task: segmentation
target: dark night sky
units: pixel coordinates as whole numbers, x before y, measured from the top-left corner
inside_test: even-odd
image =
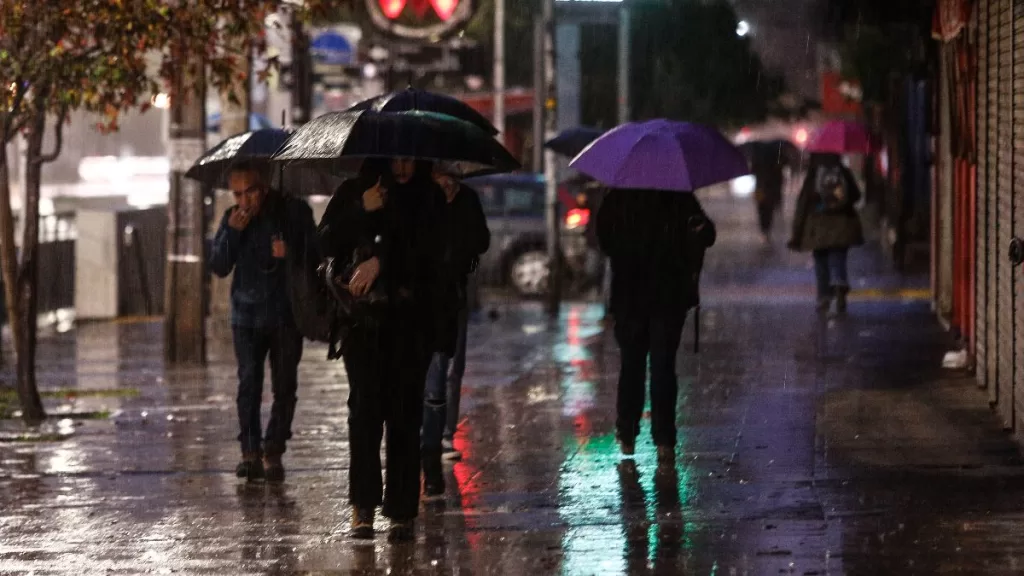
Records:
[[[747,20],[751,26],[751,38],[767,69],[783,73],[789,90],[806,98],[818,99],[820,89],[817,71],[817,45],[822,36],[821,13],[826,0],[731,0],[739,18]]]

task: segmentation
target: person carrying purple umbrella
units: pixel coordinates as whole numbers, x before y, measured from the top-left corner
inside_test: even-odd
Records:
[[[749,173],[744,155],[713,128],[691,123],[658,120],[622,125],[601,136],[569,165],[611,187],[597,215],[597,234],[599,245],[611,261],[611,305],[615,313],[615,336],[621,350],[616,422],[617,436],[623,453],[630,457],[635,451],[645,403],[647,366],[650,357],[651,435],[657,449],[659,466],[671,466],[675,462],[677,385],[676,360],[687,312],[699,304],[699,278],[706,250],[716,242],[716,229],[692,191]]]
[[[697,281],[705,250],[716,242],[716,230],[694,195],[668,191],[615,189],[607,195],[598,214],[597,233],[601,248],[610,258],[612,271],[611,304],[615,312],[615,336],[622,352],[617,401],[617,436],[624,455],[634,454],[645,401],[645,384],[650,356],[651,432],[661,465],[674,462],[676,439],[675,414],[678,393],[676,359],[687,314],[699,301]]]
[[[811,251],[814,257],[816,280],[817,310],[823,314],[829,311],[834,299],[837,314],[845,314],[847,307],[847,297],[850,288],[847,267],[848,248],[864,243],[862,225],[855,206],[861,197],[861,193],[852,174],[842,163],[838,154],[814,153],[810,159],[808,171],[798,199],[792,225],[792,232],[788,247],[795,251]]]

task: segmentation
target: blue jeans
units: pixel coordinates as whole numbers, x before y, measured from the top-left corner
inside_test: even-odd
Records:
[[[849,289],[847,265],[848,248],[834,248],[834,249],[816,250],[812,253],[814,258],[818,297],[822,298],[832,296],[836,288]]]
[[[297,400],[297,369],[302,356],[303,340],[295,327],[290,325],[280,325],[272,327],[257,328],[233,326],[233,339],[238,368],[239,385],[237,399],[237,407],[240,432],[238,439],[243,452],[254,453],[263,451],[272,455],[284,454],[286,441],[292,437],[291,427]],[[266,430],[265,441],[261,441],[261,406],[264,382],[264,367],[269,355],[273,398],[270,418]]]
[[[464,306],[459,311],[457,320],[458,328],[456,343],[453,358],[441,353],[433,353],[426,378],[422,435],[422,447],[425,452],[441,450],[442,439],[452,441],[459,422],[459,409],[462,383],[466,362],[466,336],[468,325],[468,307]]]

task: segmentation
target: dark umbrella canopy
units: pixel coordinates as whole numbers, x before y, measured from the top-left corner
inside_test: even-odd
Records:
[[[490,135],[497,135],[498,131],[489,120],[463,101],[447,95],[409,88],[408,89],[382,95],[365,100],[354,105],[348,109],[356,111],[369,110],[380,112],[398,112],[418,110],[419,111],[440,113],[466,121],[476,126]]]
[[[480,174],[513,171],[521,167],[514,157],[491,136],[470,123],[447,115],[417,111],[386,113],[348,110],[323,115],[302,126],[285,143],[272,160],[296,167],[306,167],[340,176],[352,175],[358,172],[364,158],[390,158],[401,157],[440,162],[444,170],[461,177]]]
[[[565,157],[572,158],[576,156],[585,148],[605,132],[596,128],[586,127],[582,126],[565,130],[544,144],[545,147]]]
[[[799,165],[801,158],[801,152],[792,142],[782,139],[760,140],[747,142],[737,146],[744,155],[753,166],[767,166],[771,165],[786,166],[796,169]]]
[[[185,176],[216,188],[227,188],[227,178],[232,166],[243,161],[267,162],[287,139],[290,135],[287,131],[279,129],[260,129],[231,136],[210,149],[186,172]]]

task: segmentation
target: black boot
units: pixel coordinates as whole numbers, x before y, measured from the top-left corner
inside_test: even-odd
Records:
[[[424,499],[428,501],[443,498],[445,491],[445,484],[442,467],[441,455],[441,451],[425,451],[422,455],[422,467],[424,479]]]
[[[836,312],[840,315],[846,314],[847,310],[847,296],[849,292],[849,287],[843,286],[838,286],[833,289],[836,296]]]
[[[832,288],[830,288],[824,292],[818,295],[816,307],[816,311],[823,314],[828,313],[830,309],[832,300],[834,296],[834,292]]]

